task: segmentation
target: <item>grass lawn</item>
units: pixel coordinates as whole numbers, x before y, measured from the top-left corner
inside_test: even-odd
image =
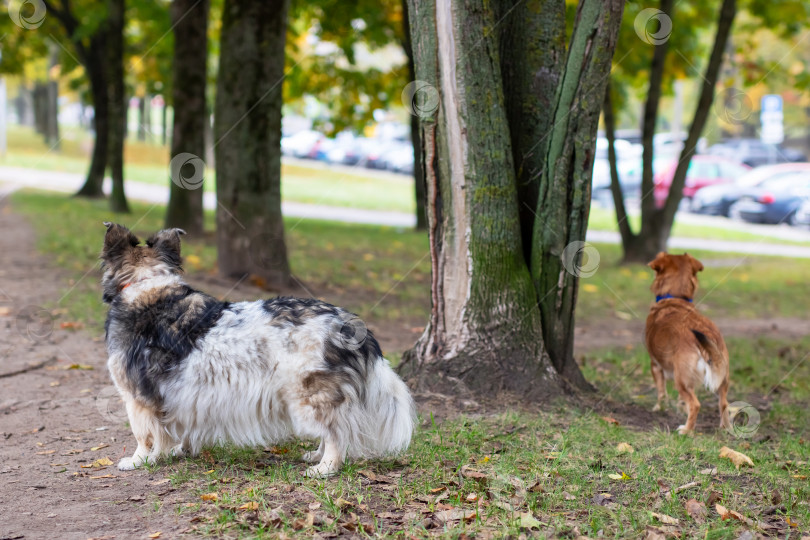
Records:
[[[412,448],[399,458],[351,463],[335,479],[321,480],[302,478],[301,453],[312,446],[309,441],[294,441],[265,448],[210,448],[194,459],[175,460],[152,469],[155,475],[166,475],[174,488],[187,494],[187,503],[165,506],[156,494],[147,495],[153,512],[176,512],[198,534],[214,538],[257,538],[350,536],[476,538],[513,536],[638,538],[656,534],[686,538],[736,539],[745,529],[796,538],[810,530],[810,369],[810,338],[788,341],[745,338],[728,339],[732,360],[730,401],[750,402],[759,412],[760,421],[750,438],[716,430],[716,400],[702,391],[698,435],[686,438],[671,433],[684,417],[673,410],[653,415],[654,391],[647,357],[642,347],[603,350],[587,354],[582,361],[585,377],[598,388],[597,394],[516,412],[503,412],[479,405],[472,415],[424,404]],[[291,263],[298,277],[328,300],[337,298],[371,322],[426,321],[430,271],[425,234],[379,227],[287,220]],[[60,309],[98,334],[103,315],[96,267],[103,233],[101,221],[112,219],[131,226],[141,235],[161,226],[164,208],[135,204],[132,216],[111,216],[105,202],[69,199],[63,195],[19,192],[12,195],[12,205],[36,226],[40,248],[75,277]],[[701,275],[701,309],[713,317],[805,316],[804,300],[810,292],[804,261],[694,252],[708,267]],[[619,247],[599,245],[600,269],[580,284],[578,319],[583,324],[644,317],[650,301],[651,271],[642,265],[618,267]],[[207,275],[215,270],[215,252],[210,238],[184,243],[187,269],[193,274]],[[738,468],[718,455],[723,445],[748,455],[755,466]],[[433,414],[450,414],[439,421]]]
[[[412,178],[404,176],[400,178],[390,175],[376,175],[364,169],[348,171],[325,168],[314,162],[311,166],[288,163],[282,164],[282,196],[284,201],[374,210],[413,213],[415,207]],[[8,134],[8,154],[0,164],[18,167],[83,174],[87,172],[93,139],[84,131],[73,129],[64,129],[59,152],[50,150],[32,129],[11,125]],[[125,144],[125,180],[152,184],[166,185],[169,180],[169,153],[167,148],[157,144],[140,142],[131,137]],[[215,188],[215,173],[213,169],[207,169],[204,190],[213,192]]]

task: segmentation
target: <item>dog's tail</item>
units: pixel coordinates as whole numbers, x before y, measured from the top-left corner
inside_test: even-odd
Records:
[[[416,407],[407,386],[393,370],[384,358],[380,358],[373,362],[367,380],[367,391],[365,407],[369,423],[367,428],[363,430],[362,445],[361,454],[368,456],[382,456],[395,454],[404,451],[410,444],[416,421]]]
[[[716,373],[723,355],[717,343],[698,330],[690,329],[695,336],[702,354],[706,360],[708,365],[705,370],[704,383],[707,389],[716,392],[722,379],[719,373]]]

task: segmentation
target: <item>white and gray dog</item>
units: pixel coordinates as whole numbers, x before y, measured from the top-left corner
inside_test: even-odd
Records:
[[[304,454],[304,459],[317,464],[306,469],[307,476],[323,477],[337,473],[346,457],[377,457],[396,453],[408,448],[415,424],[415,407],[407,387],[383,358],[378,342],[355,315],[319,300],[281,297],[264,301],[228,303],[188,287],[182,278],[180,242],[181,229],[161,230],[142,244],[127,227],[106,223],[107,229],[102,256],[104,301],[110,305],[105,327],[109,372],[126,405],[130,425],[138,444],[133,457],[121,459],[117,468],[127,471],[167,454],[198,453],[203,446],[227,441],[239,445],[271,444],[292,436],[320,439],[319,449]]]

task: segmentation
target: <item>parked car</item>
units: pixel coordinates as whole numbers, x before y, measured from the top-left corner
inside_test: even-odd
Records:
[[[795,226],[803,226],[805,227],[810,226],[810,198],[806,199],[801,203],[796,212],[792,224]]]
[[[691,160],[687,173],[683,194],[685,198],[690,199],[701,189],[708,186],[732,183],[737,178],[746,173],[751,168],[746,165],[738,163],[726,158],[707,155],[694,155]],[[675,161],[654,176],[654,196],[658,208],[663,207],[669,192],[678,162]]]
[[[810,172],[800,172],[767,181],[756,187],[746,191],[737,202],[732,205],[729,212],[732,217],[755,223],[768,223],[772,224],[785,223],[795,224],[799,208],[805,200],[810,197]]]
[[[413,145],[409,142],[398,142],[391,147],[388,151],[384,153],[383,158],[385,168],[391,171],[406,174],[413,174],[414,170],[414,152]]]
[[[810,163],[804,162],[800,163],[786,163],[774,165],[765,165],[756,168],[735,179],[733,183],[709,186],[698,191],[692,199],[691,210],[698,213],[714,215],[729,216],[729,209],[747,189],[756,187],[767,181],[798,172],[805,171],[810,172]]]
[[[769,164],[806,161],[806,157],[801,152],[778,145],[766,144],[758,139],[746,138],[730,139],[714,145],[709,148],[707,154],[721,156],[736,160],[752,167]]]
[[[322,133],[312,130],[302,130],[288,137],[282,137],[281,142],[281,146],[282,154],[302,158],[310,158],[315,159],[326,138]]]

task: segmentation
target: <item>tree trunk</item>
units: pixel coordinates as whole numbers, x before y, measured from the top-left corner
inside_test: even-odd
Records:
[[[112,191],[110,200],[111,208],[114,212],[123,212],[128,213],[129,209],[124,190],[124,172],[123,168],[127,110],[125,92],[123,60],[124,46],[124,22],[125,0],[108,0],[108,26],[109,30],[107,48],[108,61],[110,114],[109,131],[109,164],[112,180]]]
[[[168,101],[164,95],[164,100],[163,105],[161,111],[161,143],[163,146],[167,146],[168,126],[168,117],[167,113],[168,107]]]
[[[138,98],[138,116],[137,139],[139,141],[145,141],[146,139],[145,125],[146,119],[146,97],[142,96]]]
[[[34,84],[33,96],[34,122],[35,131],[45,137],[47,132],[47,114],[46,109],[47,105],[46,101],[47,87],[46,83],[38,82]]]
[[[593,91],[602,96],[621,18],[622,1],[582,0],[567,59],[561,45],[566,25],[562,6],[545,10],[542,0],[516,6],[511,25],[500,36],[489,31],[504,17],[480,0],[435,1],[409,0],[409,11],[418,80],[428,82],[439,91],[439,110],[421,116],[422,163],[426,179],[432,267],[432,309],[429,324],[416,346],[403,357],[403,371],[422,385],[447,388],[448,382],[478,392],[515,391],[534,398],[559,392],[564,379],[584,387],[584,382],[572,357],[573,317],[577,277],[566,274],[562,259],[566,243],[584,238],[590,194],[589,186],[600,100],[592,100]],[[530,126],[513,126],[514,122],[532,124],[538,117],[547,131],[532,140]],[[538,100],[537,88],[552,89],[551,107]],[[531,223],[523,224],[520,207],[533,201]],[[538,184],[534,189],[521,184],[525,177]],[[529,111],[530,119],[518,114],[519,109]],[[553,164],[556,170],[552,176],[545,164]]]
[[[57,43],[49,42],[49,62],[48,81],[46,87],[45,110],[45,137],[46,143],[52,151],[59,151],[60,146],[60,142],[58,118],[58,80],[55,79],[53,71],[59,66],[59,49]]]
[[[226,0],[223,9],[219,69],[216,98],[215,154],[217,181],[217,238],[219,271],[224,276],[236,278],[253,275],[267,287],[281,287],[291,283],[281,210],[280,169],[281,107],[288,0]]]
[[[205,164],[188,156],[180,156],[185,154],[200,158],[205,157],[205,135],[208,116],[206,97],[207,73],[207,37],[209,4],[208,0],[175,0],[170,8],[174,25],[175,45],[173,68],[173,93],[172,100],[175,105],[171,152],[172,162],[172,177],[170,181],[170,198],[165,219],[166,227],[180,227],[196,237],[203,234],[203,181]],[[187,168],[202,167],[203,170],[184,171],[181,163],[188,163]]]
[[[611,94],[612,90],[610,82],[608,81],[605,94],[605,100],[603,106],[603,115],[605,127],[605,133],[608,144],[608,159],[610,171],[611,181],[610,189],[613,197],[617,221],[623,245],[629,244],[633,238],[633,234],[629,223],[619,176],[617,165],[617,158],[615,148],[615,114]]]
[[[416,230],[422,231],[427,229],[427,218],[425,204],[426,191],[422,164],[418,162],[421,158],[421,145],[418,116],[411,113],[410,120],[410,129],[411,139],[414,155],[414,192],[415,198]],[[403,20],[403,38],[402,45],[408,61],[408,73],[409,81],[415,81],[416,75],[411,42],[407,0],[402,0]]]
[[[655,45],[650,72],[650,84],[645,107],[642,131],[643,157],[641,218],[641,227],[638,234],[632,234],[627,226],[626,230],[620,227],[624,254],[623,262],[647,262],[653,259],[658,252],[666,250],[675,217],[682,198],[687,172],[713,102],[715,88],[719,75],[724,53],[736,12],[736,0],[723,0],[719,13],[714,45],[702,81],[701,92],[693,119],[670,186],[664,206],[660,209],[656,207],[654,196],[653,169],[653,138],[661,94],[661,88],[666,57],[667,41]],[[673,0],[661,0],[660,10],[673,17]],[[614,189],[613,194],[619,219],[619,208],[624,206],[622,192]],[[608,120],[606,103],[606,125]],[[609,152],[613,143],[609,141]]]
[[[106,38],[102,35],[97,35],[91,41],[84,64],[90,83],[94,111],[93,118],[93,128],[95,132],[95,138],[92,156],[87,178],[83,186],[76,194],[77,196],[92,197],[104,197],[102,187],[107,164],[109,144],[108,130],[109,126],[109,96],[107,82],[107,70],[105,54],[106,46]]]

